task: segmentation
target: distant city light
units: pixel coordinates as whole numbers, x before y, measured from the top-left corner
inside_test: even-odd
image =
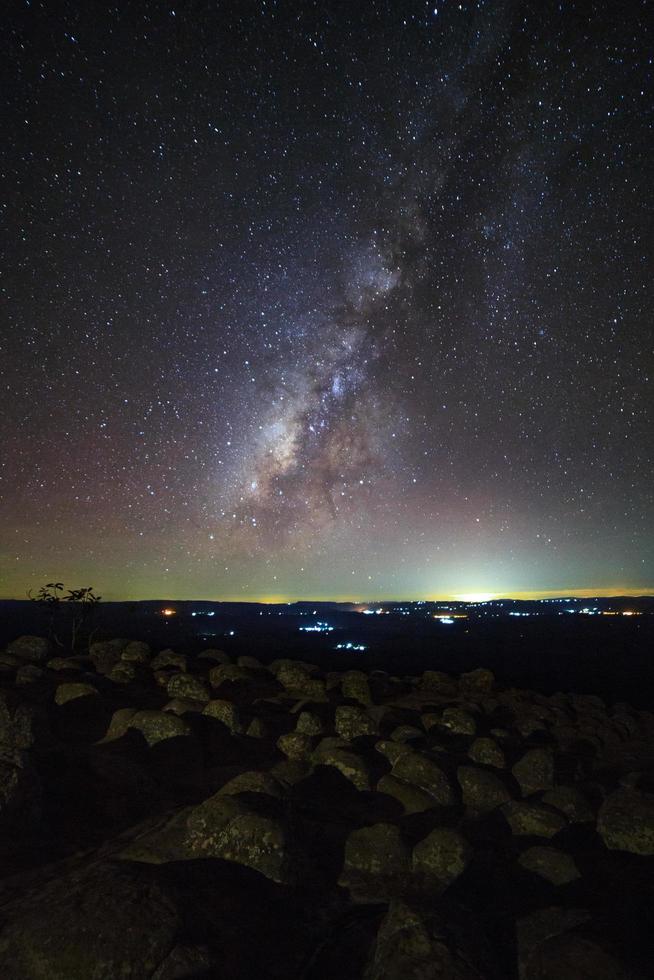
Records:
[[[322,622],[318,622],[312,625],[299,627],[299,631],[308,632],[320,632],[320,633],[333,631],[334,627]]]
[[[161,610],[162,615],[166,617],[170,617],[176,615],[176,610],[172,608],[165,608]]]
[[[347,642],[345,643],[340,643],[336,645],[335,649],[340,650],[344,649],[345,650],[363,651],[367,649],[366,645],[360,644],[355,644],[351,642]]]

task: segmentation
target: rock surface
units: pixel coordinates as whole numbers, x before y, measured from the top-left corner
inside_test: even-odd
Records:
[[[649,970],[650,909],[654,906],[654,715],[580,694],[545,694],[505,687],[483,668],[461,676],[432,669],[417,677],[362,670],[324,672],[310,663],[207,650],[197,657],[123,638],[92,643],[88,655],[57,657],[41,637],[18,637],[0,656],[0,976],[20,980],[168,980],[185,977],[384,980],[644,980]]]
[[[462,874],[472,857],[472,848],[459,832],[446,827],[437,827],[425,838],[414,847],[412,859],[413,869],[429,888],[433,884],[442,891]]]
[[[599,834],[608,848],[627,851],[644,856],[654,856],[654,795],[641,793],[628,789],[621,789],[607,797],[599,810],[597,824]]]

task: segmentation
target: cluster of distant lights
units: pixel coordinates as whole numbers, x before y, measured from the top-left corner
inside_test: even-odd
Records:
[[[572,607],[568,607],[558,613],[559,615],[567,614],[591,616],[624,616],[629,617],[643,615],[639,610],[601,610],[595,606]],[[446,626],[454,625],[457,620],[468,618],[467,614],[449,611],[433,613],[431,617]],[[364,608],[358,611],[365,615],[382,615],[392,613],[406,615],[410,615],[412,610],[404,606],[392,609],[386,609],[382,607]],[[318,621],[312,624],[299,627],[299,631],[307,633],[330,634],[335,627],[324,621]],[[366,645],[347,641],[336,645],[334,649],[360,651],[367,649]],[[483,600],[478,602],[466,603],[469,608],[488,605],[501,606],[505,604],[496,600]],[[532,611],[512,610],[508,612],[509,617],[522,618],[538,615]],[[578,601],[574,599],[557,598],[536,600],[540,603],[568,603]],[[213,617],[217,614],[212,610],[196,611],[190,613],[191,617]],[[177,615],[177,608],[165,607],[161,611],[162,617],[169,618]],[[413,606],[424,606],[426,601],[417,601]],[[225,632],[225,636],[235,636],[235,630]],[[444,606],[446,610],[451,610],[451,606]]]
[[[319,621],[314,624],[299,627],[299,632],[328,634],[334,631],[334,627],[326,622]],[[366,645],[349,641],[345,641],[335,645],[335,650],[364,651],[368,648]]]
[[[558,616],[565,614],[615,616],[641,616],[642,612],[635,610],[601,610],[597,607],[585,606],[581,608],[566,608],[558,612]],[[467,613],[454,612],[453,609],[460,608],[460,604],[454,607],[439,604],[442,611],[430,614],[432,618],[446,625],[452,625],[456,620],[469,618]],[[424,606],[426,601],[414,602],[411,607],[377,608],[365,608],[357,611],[365,615],[395,614],[408,615],[415,611],[415,607]],[[486,599],[480,599],[476,601],[462,601],[468,609],[503,609],[511,601],[502,601],[490,598]],[[560,604],[579,602],[581,600],[566,598],[532,600],[539,603]],[[520,618],[536,616],[540,614],[534,611],[510,610],[507,615]],[[495,618],[499,617],[499,613],[494,613]]]
[[[177,610],[170,607],[166,607],[160,610],[162,616],[166,618],[170,618],[177,615]],[[201,616],[212,617],[216,615],[215,611],[192,611],[190,615],[193,617]],[[234,637],[236,634],[236,630],[228,630],[222,635],[230,637]]]
[[[612,616],[638,616],[643,614],[639,611],[631,610],[618,611],[608,610],[601,611],[595,607],[585,607],[581,609],[573,609],[569,608],[565,610],[566,613],[573,614],[593,615]]]

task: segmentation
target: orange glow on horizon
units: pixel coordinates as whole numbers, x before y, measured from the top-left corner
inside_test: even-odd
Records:
[[[267,593],[246,595],[242,593],[218,595],[212,592],[183,593],[175,596],[173,601],[196,601],[277,604],[286,604],[298,602],[339,602],[373,608],[381,603],[398,602],[438,602],[457,601],[476,602],[498,600],[533,600],[555,598],[573,598],[586,599],[619,597],[654,598],[654,584],[637,588],[622,586],[595,588],[569,588],[538,590],[524,590],[489,592],[476,591],[425,593],[416,592],[412,595],[390,592],[367,597],[357,594],[331,593],[308,595],[295,592],[275,594]],[[126,594],[107,589],[103,593],[104,602],[142,602],[156,600],[162,597],[149,591],[139,594]],[[24,595],[0,594],[0,601],[14,601],[24,599]],[[176,609],[166,606],[161,611],[162,615],[170,616],[178,614]],[[164,609],[171,611],[164,613]]]

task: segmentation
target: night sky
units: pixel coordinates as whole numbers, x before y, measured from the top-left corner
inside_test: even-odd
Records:
[[[106,598],[360,598],[654,591],[652,145],[652,37],[647,35],[646,3],[502,2],[292,2],[68,3],[31,0],[4,9],[2,73],[2,332],[0,346],[0,596],[21,596],[55,577],[72,587],[91,585]]]

